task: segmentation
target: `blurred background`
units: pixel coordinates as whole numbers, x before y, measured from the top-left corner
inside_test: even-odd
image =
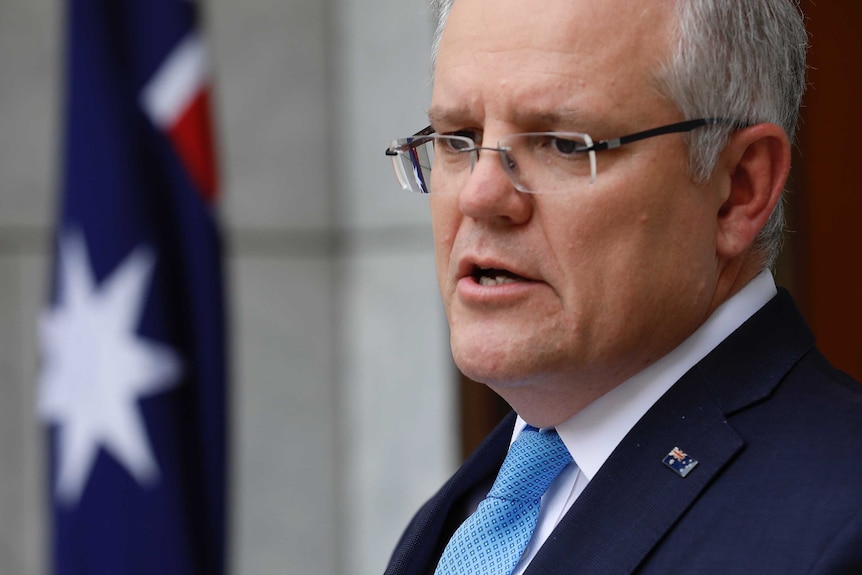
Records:
[[[423,128],[430,93],[428,51],[434,25],[424,0],[211,0],[202,5],[214,68],[215,110],[223,194],[220,216],[227,245],[232,371],[231,572],[373,575],[382,571],[396,539],[418,505],[439,486],[498,416],[500,406],[476,384],[464,382],[450,362],[445,321],[437,293],[426,201],[398,191],[383,149],[393,137]],[[0,0],[0,395],[0,574],[19,575],[45,572],[47,527],[44,433],[35,415],[38,350],[37,322],[46,297],[49,241],[58,193],[63,75],[64,13],[62,3],[48,0]],[[790,189],[788,245],[778,270],[779,282],[791,289],[814,329],[823,352],[841,368],[862,379],[862,299],[859,295],[862,198],[858,183],[862,46],[862,5],[855,0],[803,1],[812,37],[810,82]]]

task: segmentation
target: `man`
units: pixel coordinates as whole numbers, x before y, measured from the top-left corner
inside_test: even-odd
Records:
[[[862,387],[824,361],[788,294],[777,291],[769,271],[781,240],[781,193],[788,174],[791,142],[804,86],[805,28],[792,0],[547,0],[538,4],[517,0],[441,1],[429,128],[389,147],[403,187],[430,194],[439,286],[450,327],[452,354],[461,371],[501,395],[515,410],[412,521],[393,555],[387,574],[549,573],[862,573]]]

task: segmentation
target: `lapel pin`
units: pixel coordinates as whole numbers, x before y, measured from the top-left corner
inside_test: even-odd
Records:
[[[663,460],[663,463],[682,477],[686,477],[699,462],[677,447],[674,447]]]

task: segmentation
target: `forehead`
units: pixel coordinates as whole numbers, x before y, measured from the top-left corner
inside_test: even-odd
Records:
[[[621,106],[628,108],[650,104],[644,100],[665,100],[658,93],[655,81],[668,56],[673,32],[673,0],[544,0],[539,4],[526,0],[455,0],[444,31],[437,59],[431,117],[498,115],[513,123],[532,117],[584,118]]]

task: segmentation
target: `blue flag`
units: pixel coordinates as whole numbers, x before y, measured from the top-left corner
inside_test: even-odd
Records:
[[[68,0],[66,9],[68,29],[64,157],[50,301],[40,323],[42,354],[37,408],[49,431],[53,574],[109,575],[220,575],[226,567],[227,412],[225,317],[220,239],[214,214],[217,191],[209,106],[210,73],[194,2],[186,0]]]

